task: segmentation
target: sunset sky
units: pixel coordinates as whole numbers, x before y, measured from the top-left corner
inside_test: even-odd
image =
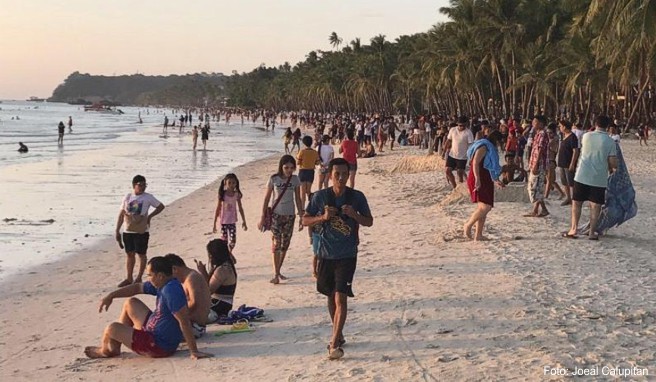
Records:
[[[347,43],[358,36],[365,44],[375,35],[384,34],[390,41],[401,35],[426,31],[433,25],[447,19],[437,11],[448,4],[448,0],[238,0],[231,1],[211,0],[175,1],[171,0],[107,1],[71,0],[0,0],[0,99],[22,99],[32,96],[47,97],[72,72],[109,75],[132,74],[180,74],[202,72],[219,72],[230,74],[232,70],[249,71],[262,63],[275,66],[289,61],[292,65],[301,60],[312,50],[331,50],[328,37],[333,30]]]

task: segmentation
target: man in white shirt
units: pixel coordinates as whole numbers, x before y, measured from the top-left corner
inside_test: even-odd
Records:
[[[455,190],[456,186],[456,182],[452,170],[457,169],[458,179],[460,183],[464,183],[464,177],[467,160],[467,151],[469,147],[474,141],[473,135],[471,131],[466,125],[468,121],[467,117],[461,116],[458,120],[457,126],[450,129],[445,146],[445,152],[447,153],[446,162],[446,179]]]
[[[127,273],[127,278],[117,286],[122,287],[132,284],[133,282],[141,283],[146,266],[147,260],[147,252],[149,237],[149,227],[151,219],[162,211],[166,207],[152,195],[145,192],[147,185],[145,177],[137,174],[133,179],[133,192],[126,195],[123,199],[117,221],[115,235],[117,241],[122,250],[124,247],[127,257],[126,265]],[[139,271],[136,279],[133,279],[133,272],[136,261],[135,254],[139,254],[140,262]],[[149,215],[148,213],[151,206],[155,210]],[[121,226],[124,226],[123,234],[120,233]]]

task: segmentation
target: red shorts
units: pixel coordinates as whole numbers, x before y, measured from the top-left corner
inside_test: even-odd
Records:
[[[155,340],[154,335],[151,333],[143,330],[139,330],[135,329],[132,336],[132,350],[136,353],[145,356],[155,358],[169,357],[175,353],[175,351],[166,351],[157,346]]]
[[[475,178],[472,166],[467,177],[467,183],[472,202],[476,203],[479,202],[486,204],[493,207],[494,203],[494,183],[491,178],[489,171],[481,165],[480,172],[479,171],[481,185],[479,190],[475,190]]]

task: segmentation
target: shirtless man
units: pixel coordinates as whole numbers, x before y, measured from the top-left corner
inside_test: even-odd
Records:
[[[187,267],[183,259],[174,254],[167,254],[165,257],[172,265],[173,276],[181,283],[186,294],[189,317],[192,323],[195,338],[199,338],[205,333],[205,329],[211,304],[210,293],[208,285],[202,276],[196,271]]]

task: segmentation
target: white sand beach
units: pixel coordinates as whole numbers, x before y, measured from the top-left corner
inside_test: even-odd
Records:
[[[530,207],[526,202],[498,202],[487,219],[489,242],[466,242],[460,228],[474,208],[466,194],[449,191],[438,158],[416,160],[436,162],[414,172],[411,159],[391,172],[405,156],[426,154],[406,147],[361,161],[355,187],[366,194],[374,217],[374,227],[361,229],[359,258],[345,331],[345,357],[338,361],[327,361],[326,347],[331,329],[323,295],[317,294],[311,272],[312,255],[306,232],[295,232],[283,271],[290,279],[276,287],[268,282],[271,276],[270,235],[256,231],[266,180],[276,169],[279,155],[238,167],[249,231],[239,230],[235,253],[239,278],[235,304],[261,307],[273,321],[255,323],[256,332],[214,336],[220,325],[208,325],[208,334],[198,342],[200,350],[213,353],[215,358],[192,361],[185,346],[170,359],[146,359],[126,350],[116,359],[90,360],[83,355],[84,346],[98,344],[103,328],[117,318],[123,301],[116,299],[108,312],[98,313],[99,302],[124,276],[124,254],[112,239],[60,261],[27,270],[1,284],[0,343],[0,380],[7,381],[181,381],[213,381],[218,380],[267,381],[385,381],[566,380],[570,377],[544,375],[544,367],[578,369],[643,367],[648,369],[649,377],[631,376],[631,380],[649,380],[656,374],[656,287],[655,191],[656,185],[656,152],[627,139],[622,145],[637,195],[639,215],[598,241],[561,239],[560,232],[568,227],[570,210],[551,197],[549,218],[523,218]],[[171,204],[152,223],[149,256],[177,253],[193,266],[193,258],[206,260],[205,245],[210,238],[218,180]],[[502,200],[524,200],[521,191],[508,189]],[[151,307],[155,298],[143,297]]]

